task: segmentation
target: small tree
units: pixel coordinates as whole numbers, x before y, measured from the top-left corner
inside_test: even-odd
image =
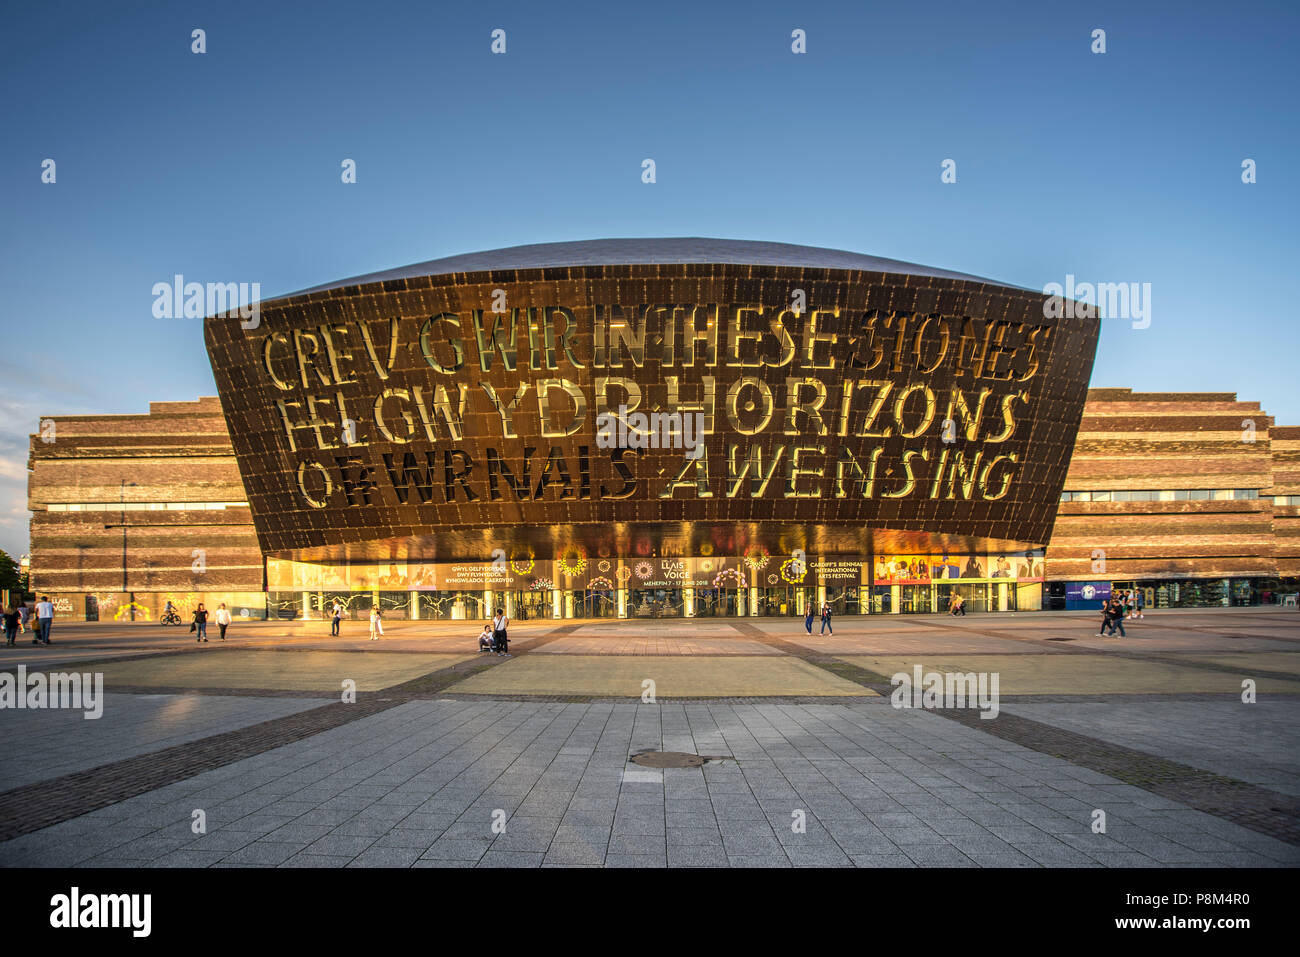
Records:
[[[25,593],[27,584],[26,575],[22,574],[19,563],[4,551],[0,549],[0,590],[8,590],[18,593]]]

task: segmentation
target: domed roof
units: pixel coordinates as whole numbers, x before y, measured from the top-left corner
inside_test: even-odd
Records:
[[[581,266],[704,263],[824,268],[913,275],[1010,286],[996,281],[913,263],[833,249],[772,242],[694,237],[690,238],[623,238],[532,244],[461,254],[336,281],[291,294],[300,295],[355,285],[422,276],[501,270]]]

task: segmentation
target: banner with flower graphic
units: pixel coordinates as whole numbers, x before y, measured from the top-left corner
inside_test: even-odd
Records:
[[[498,557],[495,561],[444,563],[387,562],[367,564],[325,566],[268,558],[268,585],[270,591],[550,591],[615,591],[621,589],[723,589],[866,584],[873,570],[866,560],[805,558],[803,554],[781,555],[756,547],[740,555],[681,558],[607,558],[574,551],[550,560],[538,560],[526,555]],[[1015,556],[998,563],[999,556],[959,556],[879,556],[874,578],[878,584],[927,582],[936,578],[1003,577],[1024,577],[1021,566],[1030,571],[1041,568],[1041,554],[1036,558]]]

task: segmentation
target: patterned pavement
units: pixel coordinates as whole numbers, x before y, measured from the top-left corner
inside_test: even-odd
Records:
[[[8,649],[0,669],[60,670],[64,661],[105,675],[104,717],[88,722],[75,710],[0,710],[0,865],[261,866],[1193,866],[1294,866],[1300,862],[1300,693],[1300,617],[1277,609],[1162,612],[1130,625],[1128,641],[1079,637],[1090,617],[1065,614],[838,620],[836,637],[806,636],[798,619],[522,623],[512,629],[512,659],[473,655],[466,623],[400,623],[380,643],[330,638],[323,623],[249,624],[226,647],[200,646],[143,626],[64,625],[50,649]],[[888,675],[918,663],[926,669],[999,673],[1003,701],[992,721],[971,709],[892,708]],[[645,749],[709,755],[704,767],[651,770],[628,760]],[[338,699],[345,676],[358,686],[355,704]],[[1241,701],[1242,677],[1254,679],[1258,702]],[[190,828],[196,809],[206,815],[206,834]],[[647,678],[654,680],[654,701],[641,701]]]

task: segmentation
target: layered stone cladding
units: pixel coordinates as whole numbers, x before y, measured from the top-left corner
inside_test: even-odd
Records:
[[[262,591],[263,562],[220,403],[215,396],[194,401],[151,403],[149,414],[52,416],[42,420],[39,434],[31,436],[29,462],[32,588],[38,592],[116,594],[123,590],[123,518],[126,526],[127,590],[137,592]],[[224,504],[226,508],[174,508],[177,504],[204,505]]]
[[[1128,389],[1090,389],[1065,484],[1065,491],[1256,490],[1258,499],[1155,501],[1062,501],[1046,557],[1047,575],[1053,580],[1257,577],[1296,574],[1300,524],[1295,507],[1275,507],[1272,496],[1300,490],[1300,428],[1276,428],[1257,402],[1239,401],[1234,393],[1138,393]]]

